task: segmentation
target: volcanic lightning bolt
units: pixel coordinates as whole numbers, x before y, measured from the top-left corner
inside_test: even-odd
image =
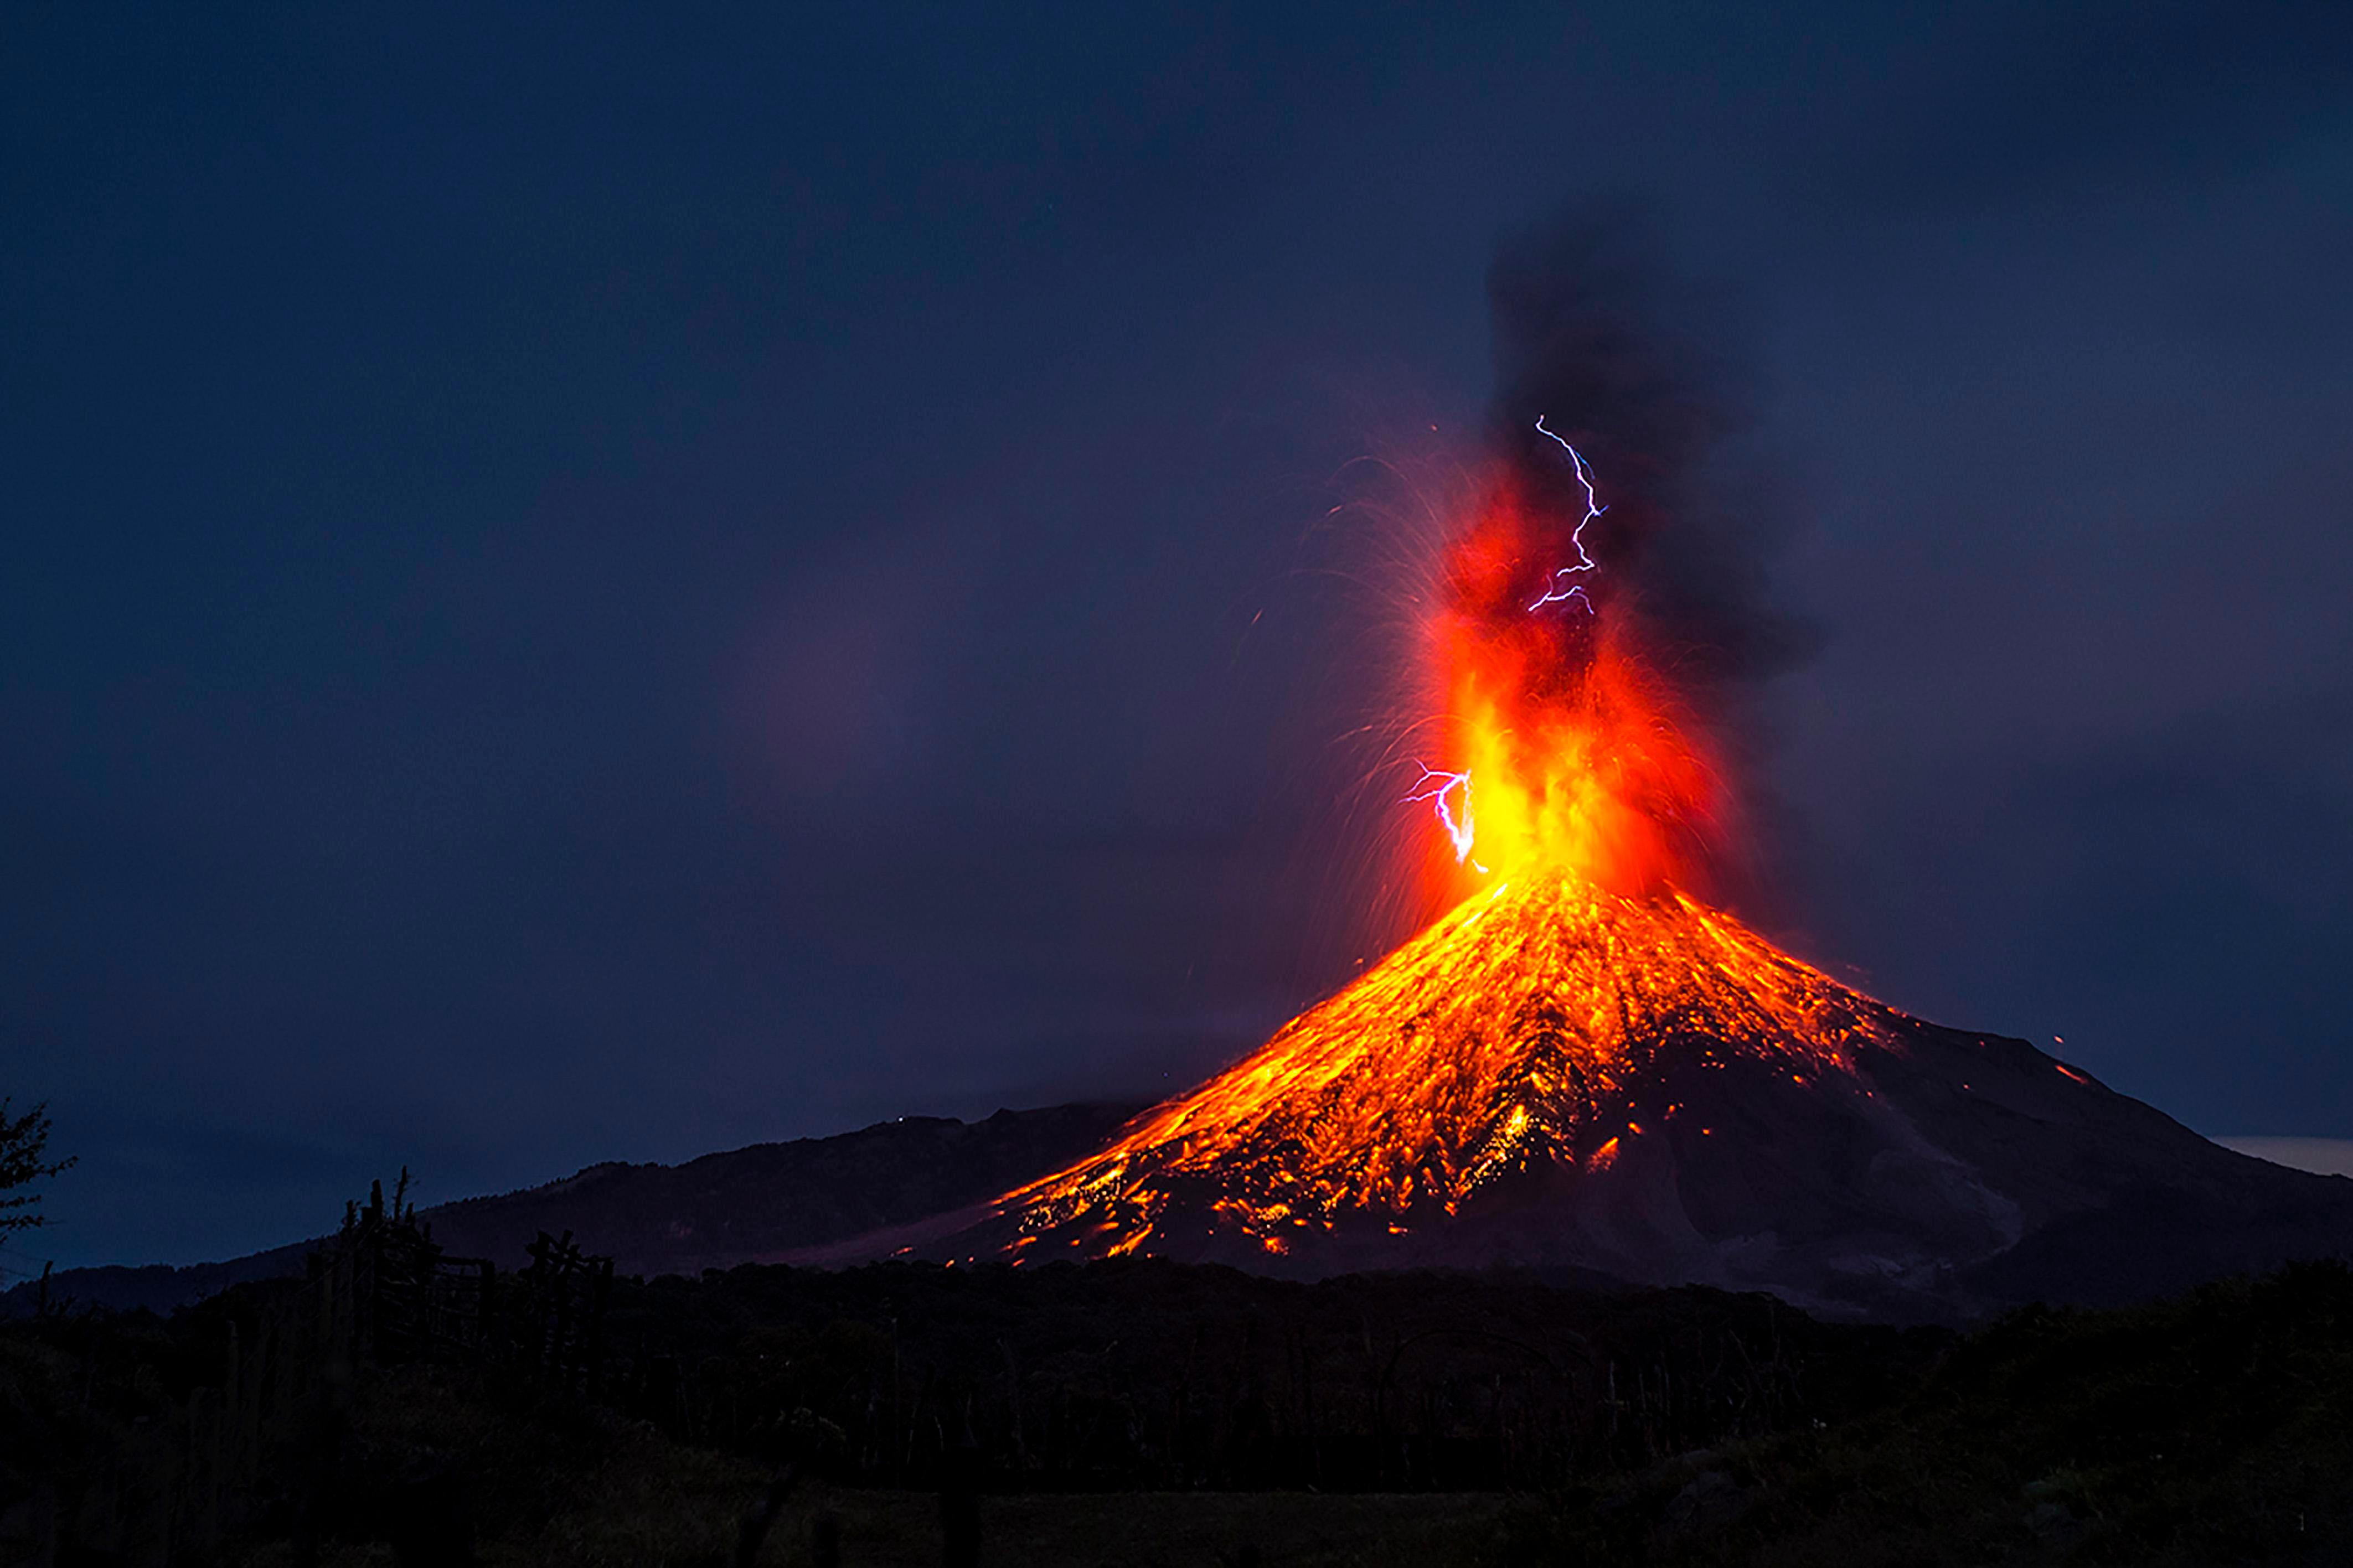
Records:
[[[1599,504],[1591,471],[1585,458],[1570,443],[1546,426],[1544,415],[1537,416],[1534,428],[1562,447],[1568,454],[1586,497],[1586,510],[1570,535],[1570,543],[1578,555],[1578,564],[1555,569],[1542,595],[1526,607],[1532,612],[1551,604],[1574,600],[1583,605],[1588,615],[1596,613],[1590,599],[1581,585],[1563,585],[1566,578],[1596,570],[1598,565],[1586,552],[1583,542],[1584,528],[1609,510]]]
[[[1415,783],[1414,791],[1401,798],[1406,803],[1430,802],[1452,846],[1458,864],[1466,860],[1474,842],[1475,831],[1471,803],[1471,780],[1469,773],[1442,772],[1419,763],[1423,775]],[[1449,804],[1449,795],[1460,790],[1460,814]]]

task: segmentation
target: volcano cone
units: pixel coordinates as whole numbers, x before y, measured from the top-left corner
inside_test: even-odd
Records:
[[[1097,1154],[1007,1195],[922,1253],[1029,1262],[1145,1254],[1314,1277],[1375,1268],[1511,1265],[1594,1271],[1630,1281],[1759,1288],[1831,1311],[1947,1316],[2025,1294],[2124,1298],[2231,1265],[2198,1248],[2300,1250],[2353,1243],[2353,1194],[2231,1153],[2021,1041],[1942,1030],[1883,1005],[1782,952],[1735,919],[1672,889],[1629,897],[1560,872],[1525,878],[1476,895],[1208,1083],[1140,1116]],[[2170,1258],[2125,1258],[2105,1280],[2084,1277],[2084,1265],[2134,1225],[2175,1227]]]

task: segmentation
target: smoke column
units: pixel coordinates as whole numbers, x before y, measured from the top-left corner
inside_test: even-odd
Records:
[[[1760,816],[1741,764],[1760,744],[1753,699],[1760,683],[1799,663],[1810,647],[1805,629],[1767,604],[1767,565],[1793,523],[1786,496],[1765,478],[1745,438],[1752,425],[1745,384],[1726,347],[1736,337],[1722,300],[1689,284],[1666,265],[1654,225],[1635,206],[1619,202],[1566,209],[1506,238],[1488,275],[1496,382],[1487,441],[1511,488],[1546,515],[1572,525],[1588,512],[1586,476],[1563,449],[1572,446],[1587,463],[1607,512],[1585,528],[1578,543],[1596,565],[1575,578],[1594,608],[1625,631],[1728,772],[1729,801],[1745,825]],[[1749,847],[1744,833],[1719,846],[1715,873],[1742,882]]]

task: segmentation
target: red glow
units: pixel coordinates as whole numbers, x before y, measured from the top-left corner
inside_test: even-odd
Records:
[[[1683,708],[1647,657],[1635,597],[1602,576],[1593,580],[1593,604],[1528,608],[1568,551],[1574,521],[1532,506],[1509,476],[1499,476],[1442,558],[1439,607],[1428,627],[1436,696],[1442,704],[1441,756],[1429,765],[1469,774],[1476,834],[1468,860],[1458,860],[1451,844],[1431,844],[1427,875],[1435,907],[1448,907],[1489,880],[1565,870],[1621,894],[1694,882],[1719,828],[1722,793],[1717,773],[1694,739]]]

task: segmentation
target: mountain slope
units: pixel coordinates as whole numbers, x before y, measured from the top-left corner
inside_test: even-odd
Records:
[[[1782,952],[1735,920],[1674,891],[1629,898],[1559,874],[1498,887],[1468,901],[1226,1073],[1139,1118],[1104,1150],[1008,1195],[950,1234],[908,1236],[919,1256],[1036,1259],[1143,1253],[1313,1277],[1369,1268],[1505,1263],[1594,1270],[1637,1281],[1770,1289],[1798,1303],[1836,1312],[1950,1318],[2030,1298],[2124,1300],[2288,1257],[2353,1250],[2353,1183],[2303,1175],[2232,1153],[2021,1041],[1941,1029],[1886,1007]]]
[[[601,1164],[544,1187],[444,1205],[428,1212],[435,1239],[455,1255],[519,1260],[535,1233],[569,1231],[588,1252],[611,1255],[622,1274],[693,1273],[753,1261],[967,1205],[1096,1148],[1130,1113],[1134,1107],[1077,1104],[1022,1111],[1002,1110],[979,1121],[908,1117],[833,1137],[755,1145],[678,1164]]]

